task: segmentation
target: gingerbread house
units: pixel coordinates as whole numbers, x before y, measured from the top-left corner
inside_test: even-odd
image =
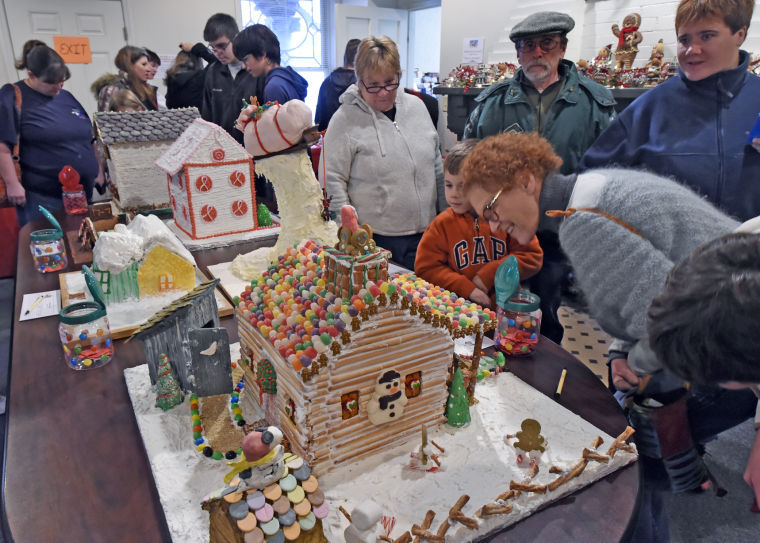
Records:
[[[217,125],[197,118],[155,163],[165,172],[169,198],[176,226],[193,239],[204,239],[251,231],[257,229],[257,218],[253,166],[253,162],[249,153],[223,129]]]
[[[191,254],[163,222],[154,215],[137,215],[129,225],[117,224],[114,231],[102,232],[98,237],[93,249],[93,273],[99,285],[107,305],[150,296],[161,296],[174,291],[188,291],[194,289],[196,280],[195,262]]]
[[[454,338],[481,333],[496,326],[495,314],[411,275],[388,279],[386,250],[378,249],[372,253],[355,256],[308,242],[290,249],[237,299],[236,315],[244,363],[245,394],[240,402],[244,410],[263,408],[269,423],[281,426],[294,452],[303,457],[320,476],[345,462],[373,455],[387,446],[399,444],[419,434],[421,425],[443,422],[447,390],[447,380],[453,359]]]
[[[138,211],[169,207],[169,195],[166,189],[165,174],[154,163],[184,131],[192,121],[200,116],[197,107],[165,111],[115,112],[100,112],[95,114],[94,121],[99,142],[103,147],[106,160],[110,187],[114,196],[114,201],[120,208],[130,211]]]

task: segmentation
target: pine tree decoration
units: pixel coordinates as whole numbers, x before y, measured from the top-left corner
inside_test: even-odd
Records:
[[[156,406],[166,411],[183,402],[183,395],[177,379],[173,371],[166,354],[161,353],[156,385]]]
[[[469,410],[469,400],[465,386],[463,376],[461,371],[458,367],[450,384],[449,394],[446,406],[446,416],[448,424],[455,427],[463,427],[470,423],[471,420]]]
[[[264,393],[273,395],[277,394],[276,377],[275,371],[270,361],[266,359],[263,359],[258,362],[256,373],[260,389]]]
[[[259,204],[257,214],[257,222],[258,226],[271,226],[273,223],[269,210],[264,203]]]

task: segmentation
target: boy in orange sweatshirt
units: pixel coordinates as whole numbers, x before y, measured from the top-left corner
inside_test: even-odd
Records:
[[[462,193],[463,180],[459,174],[461,165],[468,153],[479,140],[471,139],[456,143],[444,161],[445,197],[450,207],[436,216],[425,231],[418,246],[415,264],[415,273],[427,281],[445,288],[484,306],[490,306],[496,269],[510,253],[517,258],[521,281],[541,270],[543,252],[535,235],[528,246],[521,245],[506,234],[500,232],[492,233],[487,222],[480,222]]]

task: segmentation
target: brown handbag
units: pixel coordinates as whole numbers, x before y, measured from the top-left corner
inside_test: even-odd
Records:
[[[15,105],[17,112],[18,123],[17,126],[17,139],[12,151],[12,157],[18,181],[21,182],[21,174],[19,156],[20,130],[22,97],[20,88],[16,84],[12,84],[15,94]],[[0,207],[11,207],[12,205],[8,200],[6,184],[1,175],[0,176]]]

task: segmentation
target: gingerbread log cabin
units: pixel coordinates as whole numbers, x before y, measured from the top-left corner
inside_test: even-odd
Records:
[[[319,476],[340,464],[376,454],[378,450],[418,437],[420,425],[444,422],[448,372],[453,362],[453,338],[482,333],[495,327],[495,314],[409,274],[386,281],[388,252],[379,248],[369,255],[351,256],[329,248],[322,249],[310,241],[288,251],[237,300],[236,314],[242,351],[247,361],[244,368],[245,394],[240,403],[244,411],[262,407],[269,423],[281,426],[295,453],[301,455]],[[357,286],[357,276],[364,282]]]

